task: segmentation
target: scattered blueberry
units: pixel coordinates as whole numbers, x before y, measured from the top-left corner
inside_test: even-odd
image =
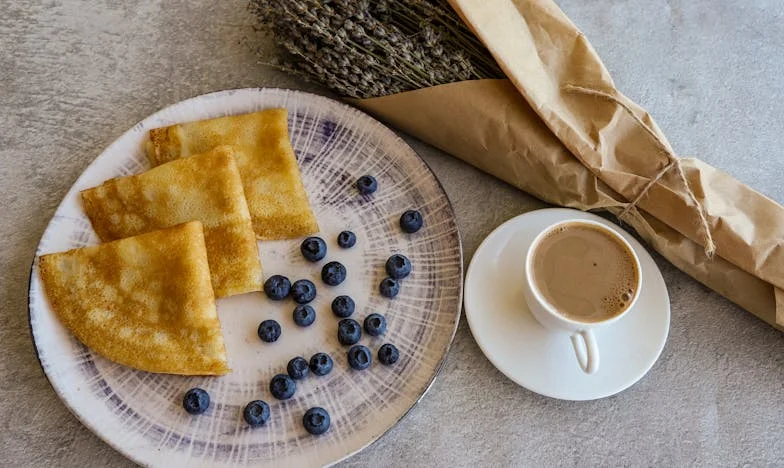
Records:
[[[406,277],[411,273],[412,265],[409,259],[405,256],[401,254],[394,254],[388,258],[385,267],[386,271],[391,278],[396,279],[401,279]]]
[[[248,403],[244,409],[243,414],[244,419],[250,426],[255,427],[263,426],[266,423],[270,416],[270,408],[268,404],[261,400],[256,400]]]
[[[392,278],[387,277],[382,280],[379,286],[379,290],[382,296],[389,298],[393,298],[398,295],[400,289],[400,285],[398,281]]]
[[[361,328],[358,322],[349,318],[340,320],[338,327],[338,340],[343,345],[352,345],[357,343],[361,337]]]
[[[356,235],[351,231],[343,231],[338,235],[337,242],[339,247],[347,249],[353,247],[356,243]]]
[[[300,304],[295,307],[293,314],[293,319],[296,325],[301,327],[305,327],[309,326],[314,323],[316,317],[316,313],[314,309],[310,305],[304,304]]]
[[[328,413],[324,408],[318,407],[308,409],[303,417],[303,424],[308,433],[314,435],[318,435],[322,434],[328,430],[330,426],[330,417]]]
[[[378,336],[384,334],[386,330],[386,320],[384,316],[378,313],[374,313],[367,316],[364,321],[364,328],[367,333],[371,336]]]
[[[289,295],[291,287],[290,281],[287,277],[280,275],[273,275],[266,280],[264,284],[264,291],[271,300],[281,300],[285,298]]]
[[[327,353],[320,352],[313,355],[310,360],[310,369],[315,375],[322,376],[326,375],[330,373],[333,367],[333,362],[331,358]]]
[[[183,406],[187,413],[194,415],[204,413],[208,408],[210,404],[210,396],[205,390],[198,388],[193,388],[187,391],[183,399]]]
[[[371,352],[366,346],[360,345],[355,345],[350,348],[348,352],[348,362],[351,367],[356,370],[362,370],[366,369],[370,366],[372,359]]]
[[[378,351],[378,358],[381,363],[385,365],[389,365],[393,364],[398,361],[399,357],[399,350],[393,345],[388,343],[381,346]]]
[[[291,288],[291,295],[294,301],[300,304],[310,303],[316,296],[316,287],[312,281],[306,279],[302,279],[294,282]]]
[[[257,332],[260,339],[265,342],[271,343],[277,341],[281,334],[281,327],[277,321],[271,319],[263,321],[259,326]]]
[[[355,304],[352,298],[346,295],[337,296],[332,302],[331,307],[333,312],[337,317],[344,318],[348,317],[352,315],[355,309]]]
[[[346,278],[347,272],[346,267],[338,261],[333,261],[324,265],[321,275],[322,279],[327,285],[336,286],[343,282]]]
[[[327,247],[325,241],[318,237],[308,237],[301,243],[301,253],[306,259],[312,262],[316,262],[324,258],[327,252]]]
[[[402,230],[407,233],[414,233],[421,229],[423,225],[423,219],[421,213],[417,211],[413,210],[407,210],[401,215],[400,220],[400,225]]]
[[[309,371],[309,366],[307,361],[303,357],[299,357],[292,358],[288,363],[287,367],[287,371],[290,377],[295,380],[299,380],[307,376]]]
[[[291,398],[294,394],[296,390],[296,383],[288,374],[278,374],[273,377],[270,382],[269,387],[271,394],[276,398],[280,400],[285,400]]]
[[[359,192],[363,195],[368,195],[373,193],[377,190],[378,186],[376,179],[372,176],[368,175],[363,175],[357,180],[356,185]]]

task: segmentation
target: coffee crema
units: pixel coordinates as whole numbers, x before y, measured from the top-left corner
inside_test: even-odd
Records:
[[[586,223],[574,222],[558,226],[543,236],[534,250],[531,265],[534,284],[545,300],[553,306],[560,315],[575,321],[593,323],[610,319],[623,313],[636,295],[639,281],[639,272],[633,255],[626,246],[613,236],[602,229]]]

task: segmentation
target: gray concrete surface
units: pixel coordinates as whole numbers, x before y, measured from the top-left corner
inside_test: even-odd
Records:
[[[127,128],[159,108],[188,97],[226,88],[272,86],[324,91],[263,65],[255,53],[270,54],[270,42],[255,31],[244,0],[221,1],[4,0],[0,5],[0,321],[0,466],[126,466],[130,463],[88,431],[64,407],[45,380],[34,355],[27,324],[26,286],[29,268],[38,240],[62,196],[86,165]],[[482,355],[463,320],[443,371],[429,394],[393,431],[342,466],[593,466],[784,466],[784,336],[695,282],[657,257],[670,291],[673,315],[669,341],[659,362],[639,384],[612,398],[584,403],[556,401],[528,392],[504,378]],[[781,130],[784,111],[784,4],[779,0],[563,0],[559,3],[592,41],[622,89],[652,112],[680,154],[698,156],[736,176],[779,202],[784,202],[784,134]],[[431,164],[454,202],[463,236],[467,262],[484,236],[504,220],[544,204],[412,139],[407,140]]]

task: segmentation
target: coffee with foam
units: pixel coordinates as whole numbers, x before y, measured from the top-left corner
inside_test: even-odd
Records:
[[[533,282],[543,298],[561,315],[571,320],[589,323],[601,322],[622,314],[636,297],[640,274],[633,254],[620,240],[600,227],[578,222],[572,222],[558,226],[544,235],[535,247],[531,263]]]

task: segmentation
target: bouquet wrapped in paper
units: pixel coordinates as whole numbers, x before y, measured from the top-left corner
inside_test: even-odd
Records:
[[[450,7],[436,0],[403,0],[399,2],[281,1],[272,20],[269,8],[263,16],[271,25],[289,61],[283,67],[318,80],[349,98],[350,102],[386,122],[549,203],[580,209],[609,211],[631,227],[659,253],[694,278],[780,330],[784,330],[784,207],[698,159],[680,158],[647,112],[619,92],[592,46],[552,0],[449,0]],[[287,44],[294,32],[308,40]]]

